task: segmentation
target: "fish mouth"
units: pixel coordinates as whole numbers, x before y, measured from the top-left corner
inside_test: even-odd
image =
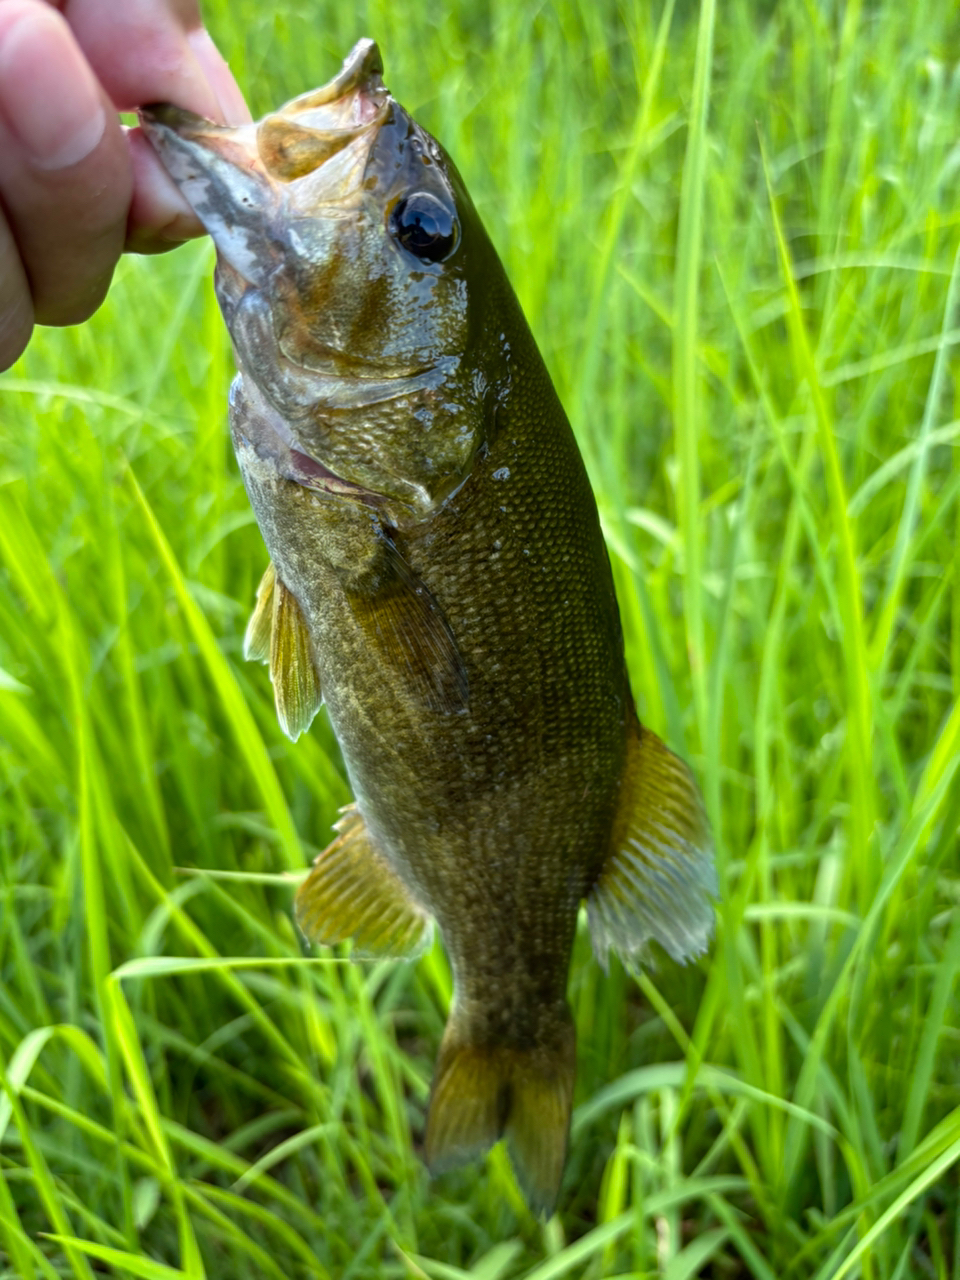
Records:
[[[391,98],[382,81],[383,63],[376,42],[363,38],[348,54],[339,73],[323,86],[296,97],[258,122],[227,127],[171,104],[152,104],[139,108],[141,126],[164,165],[215,242],[222,262],[229,264],[245,283],[261,287],[280,261],[280,247],[269,226],[280,215],[287,219],[302,211],[314,214],[320,205],[337,216],[351,216],[361,198],[368,155],[377,132],[389,115]]]

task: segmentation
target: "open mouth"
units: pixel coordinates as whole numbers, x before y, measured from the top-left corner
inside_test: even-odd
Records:
[[[319,202],[351,206],[361,194],[368,153],[373,139],[390,111],[392,101],[382,82],[382,62],[375,42],[361,39],[347,57],[340,72],[326,85],[297,97],[258,122],[236,126],[222,126],[172,104],[150,104],[139,109],[144,132],[191,207],[212,236],[221,255],[248,283],[261,284],[271,265],[263,227],[282,207],[290,214],[309,210]]]

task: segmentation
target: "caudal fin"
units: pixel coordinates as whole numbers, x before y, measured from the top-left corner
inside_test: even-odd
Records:
[[[575,1041],[572,1023],[563,1025],[551,1048],[539,1046],[524,1050],[473,1043],[450,1021],[441,1046],[430,1099],[426,1136],[426,1160],[431,1172],[437,1174],[477,1158],[504,1136],[518,1182],[533,1211],[549,1216],[555,1208],[566,1156],[575,1072]]]

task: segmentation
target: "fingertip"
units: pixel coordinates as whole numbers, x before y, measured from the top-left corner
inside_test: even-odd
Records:
[[[73,33],[99,80],[117,109],[124,112],[152,102],[172,102],[203,116],[229,124],[249,121],[249,112],[227,64],[199,20],[196,5],[179,6],[171,0],[128,0],[111,6],[111,22],[103,22],[95,5],[70,11]],[[0,0],[0,9],[5,4],[22,0]]]
[[[6,314],[0,315],[0,372],[7,370],[19,359],[26,349],[32,335],[33,321],[26,311],[17,311],[14,315]]]
[[[103,138],[107,121],[98,83],[75,43],[62,15],[43,4],[29,4],[16,0],[0,9],[0,113],[21,147],[24,157],[37,168],[51,170],[70,168],[91,154]]]
[[[29,342],[34,324],[33,308],[28,282],[6,221],[0,214],[0,371],[7,369],[22,355]]]
[[[248,123],[252,119],[250,111],[226,61],[204,26],[188,31],[187,38],[197,62],[220,107],[221,123],[232,125]]]

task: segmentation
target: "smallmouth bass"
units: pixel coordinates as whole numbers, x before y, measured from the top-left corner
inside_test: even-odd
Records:
[[[572,432],[509,283],[451,159],[385,90],[377,45],[361,40],[332,81],[246,127],[220,127],[169,105],[143,109],[143,128],[218,247],[216,290],[240,370],[230,392],[230,427],[237,460],[270,557],[245,640],[245,654],[269,662],[280,724],[295,740],[325,701],[356,799],[296,896],[296,917],[306,937],[325,946],[352,939],[354,957],[415,957],[428,945],[436,922],[450,958],[456,988],[430,1094],[425,1143],[427,1164],[436,1173],[478,1156],[504,1136],[520,1183],[533,1209],[548,1213],[556,1203],[565,1159],[575,1072],[575,1035],[565,990],[578,913],[585,899],[593,945],[602,965],[612,949],[631,965],[652,937],[679,961],[706,949],[715,887],[709,827],[688,768],[637,720],[628,680],[612,576],[595,504]]]

